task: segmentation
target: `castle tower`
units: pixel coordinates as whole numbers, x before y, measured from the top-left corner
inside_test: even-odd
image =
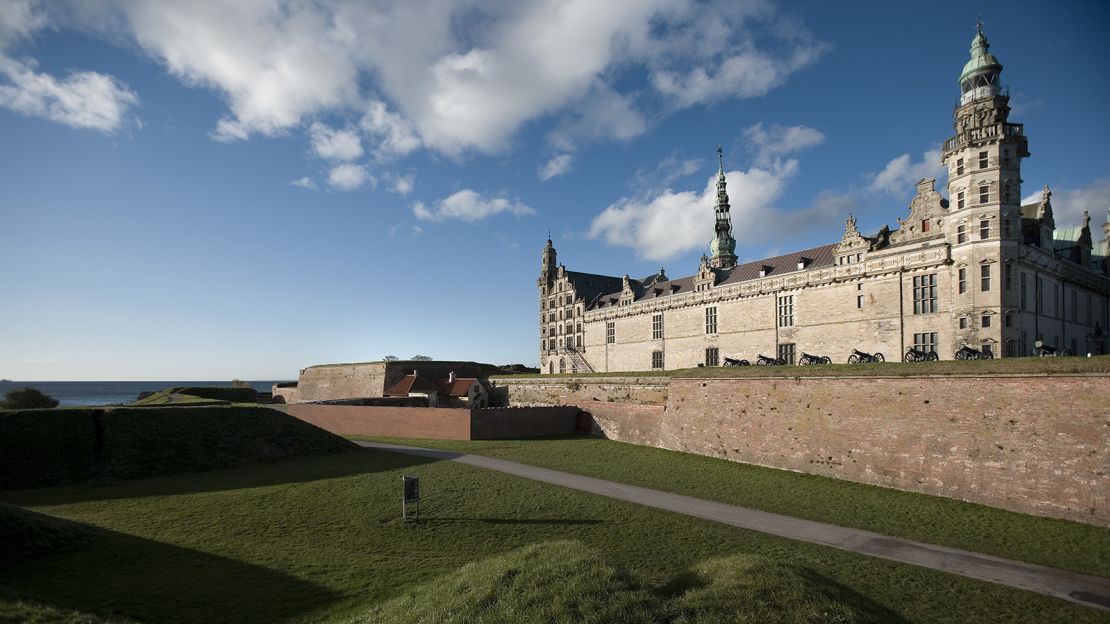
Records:
[[[547,354],[554,350],[556,332],[554,302],[551,296],[558,273],[557,260],[557,254],[549,235],[541,256],[541,273],[537,281],[539,308],[540,360],[541,366],[545,363]]]
[[[710,245],[710,265],[714,268],[730,268],[736,265],[737,257],[735,253],[736,242],[732,235],[732,227],[730,217],[730,208],[723,165],[723,150],[718,146],[719,166],[717,185],[717,195],[715,207],[715,215],[714,238]]]
[[[964,220],[966,239],[974,231],[976,241],[980,239],[980,215],[988,214],[989,239],[1020,239],[1021,159],[1029,156],[1027,140],[1022,125],[1008,122],[1009,106],[1008,90],[1000,84],[1001,63],[989,50],[989,45],[980,21],[971,45],[970,56],[959,78],[960,96],[954,115],[955,136],[944,142],[942,162],[949,170],[948,184],[950,208],[953,212],[952,223]]]

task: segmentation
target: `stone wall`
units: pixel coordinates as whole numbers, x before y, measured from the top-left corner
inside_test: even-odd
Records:
[[[584,402],[600,401],[663,405],[666,400],[669,377],[594,377],[572,378],[539,377],[521,378],[504,377],[491,379],[491,400],[500,405],[522,406],[537,405],[580,405]]]

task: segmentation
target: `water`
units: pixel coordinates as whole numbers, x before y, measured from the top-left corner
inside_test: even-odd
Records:
[[[176,386],[230,387],[230,381],[121,381],[99,382],[46,381],[42,382],[28,381],[0,381],[0,398],[9,390],[33,387],[58,400],[61,406],[87,406],[120,404],[135,401],[140,393],[146,391],[157,391]],[[251,381],[250,386],[261,392],[271,392],[273,381]]]

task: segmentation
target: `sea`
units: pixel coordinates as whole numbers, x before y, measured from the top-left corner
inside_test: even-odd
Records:
[[[42,381],[14,381],[2,380],[0,384],[0,398],[10,390],[32,387],[58,400],[60,406],[93,406],[125,404],[135,401],[142,391],[159,391],[170,387],[187,386],[230,387],[230,381]],[[273,381],[250,381],[250,386],[260,392],[271,392]]]

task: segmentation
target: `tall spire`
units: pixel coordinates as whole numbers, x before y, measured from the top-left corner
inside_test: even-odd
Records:
[[[717,183],[717,195],[715,207],[715,215],[714,238],[710,245],[711,256],[711,265],[715,268],[729,268],[735,266],[737,258],[734,252],[735,250],[736,242],[731,233],[730,207],[726,187],[726,180],[723,165],[723,149],[719,146],[717,150],[719,158],[719,167]]]

